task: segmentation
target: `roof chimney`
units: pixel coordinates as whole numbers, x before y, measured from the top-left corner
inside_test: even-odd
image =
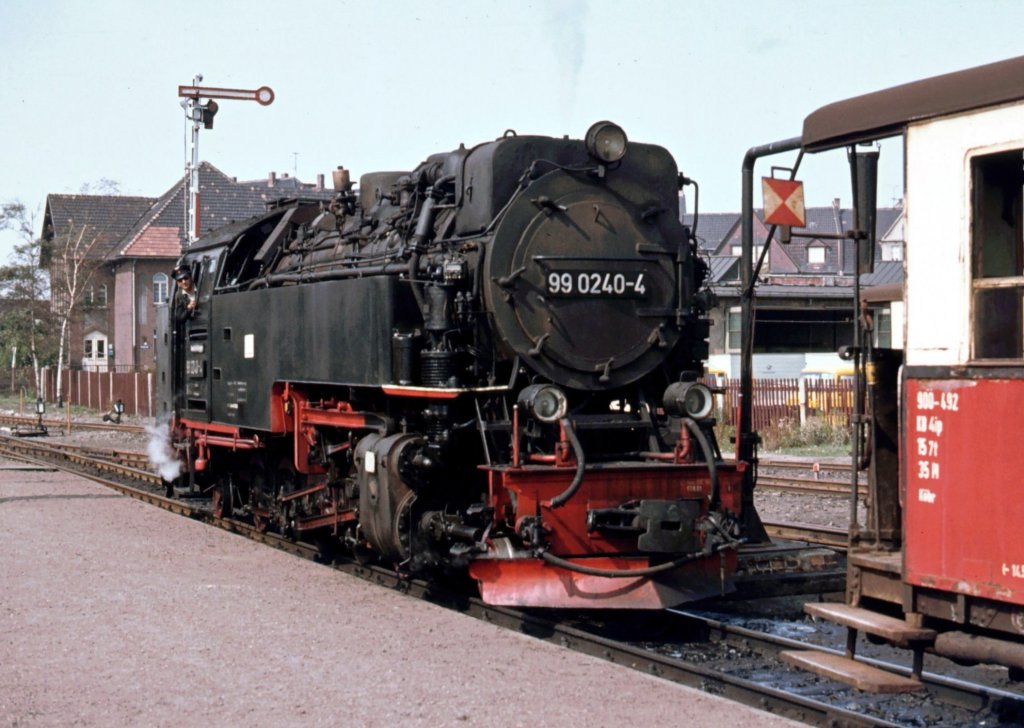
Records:
[[[325,181],[325,175],[322,173],[318,173],[316,179],[316,190],[323,190]]]
[[[833,198],[833,215],[835,228],[835,232],[840,235],[844,232],[842,223],[841,214],[842,214],[840,198]]]
[[[333,186],[335,191],[349,191],[351,184],[350,172],[342,166],[338,166],[337,169],[332,172],[332,178]]]
[[[270,171],[268,178],[268,187],[274,187],[276,183],[276,172]]]

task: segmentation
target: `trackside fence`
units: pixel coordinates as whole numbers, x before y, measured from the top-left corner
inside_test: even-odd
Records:
[[[770,379],[755,379],[753,390],[753,425],[755,430],[762,430],[788,422],[799,422],[802,427],[810,417],[824,418],[832,425],[840,427],[848,426],[853,411],[854,389],[852,380]],[[740,387],[740,379],[717,378],[703,380],[711,387],[720,389],[721,393],[716,395],[717,419],[722,424],[735,426],[737,422]]]
[[[74,405],[105,412],[112,410],[114,403],[120,399],[124,404],[126,415],[151,417],[155,409],[156,381],[154,372],[103,372],[62,369],[60,373],[62,380],[61,395],[63,400]],[[49,404],[57,403],[56,384],[57,370],[53,368],[44,368],[42,380],[42,398]]]

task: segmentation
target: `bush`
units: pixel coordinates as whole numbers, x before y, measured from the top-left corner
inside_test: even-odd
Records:
[[[771,451],[806,448],[834,448],[848,453],[850,442],[849,428],[844,425],[838,425],[824,417],[812,417],[807,419],[806,423],[802,428],[797,420],[782,420],[761,432],[763,450]]]

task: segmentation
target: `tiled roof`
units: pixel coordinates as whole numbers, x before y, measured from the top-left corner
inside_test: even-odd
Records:
[[[696,232],[701,249],[708,251],[716,251],[727,236],[739,223],[740,213],[700,213],[698,219],[698,226]],[[693,225],[693,215],[688,214],[683,216],[683,223],[687,225]]]
[[[739,277],[739,258],[734,256],[720,256],[714,255],[709,257],[708,261],[710,270],[708,279],[710,283],[716,283],[726,281],[738,281]]]
[[[853,299],[852,288],[848,286],[810,285],[784,285],[758,284],[756,288],[756,298],[815,299]],[[721,284],[712,286],[712,290],[721,298],[739,298],[740,290],[738,283],[725,282]]]
[[[853,226],[852,209],[843,208],[837,212],[831,207],[807,208],[806,213],[807,226],[800,228],[793,228],[793,234],[834,234],[849,231]],[[876,240],[880,240],[888,233],[895,223],[902,215],[903,210],[899,207],[880,208],[876,209],[876,222],[875,226]],[[759,218],[763,219],[763,210],[757,212]]]
[[[298,197],[327,200],[333,199],[335,193],[329,189],[318,189],[290,177],[277,178],[271,187],[267,179],[244,182],[238,182],[207,162],[201,162],[199,169],[200,210],[199,214],[200,232],[204,233],[227,224],[265,213],[268,201]],[[142,256],[177,257],[187,241],[186,176],[179,181],[160,197],[150,210],[125,237],[117,255],[133,257]],[[177,239],[176,248],[171,252],[173,233]],[[159,229],[159,233],[153,233],[154,228]]]
[[[699,216],[697,234],[703,249],[717,249],[739,223],[740,213],[701,213]],[[831,206],[806,208],[807,225],[803,228],[793,228],[793,232],[803,234],[826,233],[837,233],[836,214]],[[876,237],[881,240],[890,230],[902,214],[902,208],[898,207],[879,208],[876,213]],[[844,207],[840,212],[838,219],[842,232],[852,228],[852,211]],[[682,217],[683,224],[692,225],[694,215],[688,214]],[[759,222],[763,224],[763,209],[756,209],[755,214]]]
[[[904,270],[902,261],[882,261],[875,264],[874,271],[861,277],[861,283],[862,287],[869,287],[893,284],[902,284],[904,279]]]
[[[97,239],[88,252],[89,258],[104,259],[114,248],[118,242],[150,208],[154,202],[154,198],[111,195],[49,194],[47,198],[43,229],[43,238],[49,241],[60,240],[69,234],[77,234],[84,225],[87,229],[85,235]]]
[[[181,245],[179,237],[179,228],[155,225],[151,225],[141,232],[121,254],[132,257],[149,257],[176,258],[181,254]]]

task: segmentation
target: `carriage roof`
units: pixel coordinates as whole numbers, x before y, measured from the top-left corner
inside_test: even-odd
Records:
[[[805,117],[801,144],[806,151],[815,152],[901,134],[908,123],[1018,101],[1024,99],[1024,56],[920,80],[840,101],[822,107]]]

